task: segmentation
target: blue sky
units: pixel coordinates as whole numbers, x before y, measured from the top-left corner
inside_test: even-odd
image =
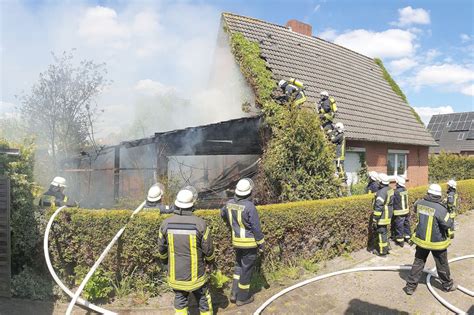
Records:
[[[216,40],[221,12],[227,11],[281,24],[290,19],[298,19],[313,25],[313,34],[373,57],[381,57],[388,69],[407,95],[411,105],[415,107],[426,121],[432,114],[474,110],[474,38],[474,1],[347,1],[329,0],[311,1],[60,1],[1,1],[1,100],[0,117],[14,112],[16,102],[15,95],[29,88],[52,61],[50,51],[59,52],[75,48],[78,58],[87,58],[106,63],[113,82],[98,101],[106,113],[101,121],[104,131],[116,131],[124,127],[141,95],[162,93],[173,90],[187,97],[199,99],[211,65],[213,48]]]

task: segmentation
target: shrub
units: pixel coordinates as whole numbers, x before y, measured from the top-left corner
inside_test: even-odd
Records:
[[[104,269],[98,268],[93,275],[89,280],[84,288],[83,293],[82,293],[86,300],[91,301],[103,300],[108,298],[110,294],[113,290],[111,280],[112,276],[112,272],[104,272]],[[76,278],[76,285],[79,286],[85,277],[89,270],[86,266],[77,266],[75,270]]]
[[[448,180],[453,178],[457,180],[470,179],[474,178],[474,157],[470,156],[466,156],[455,154],[451,154],[444,152],[442,152],[438,155],[433,154],[429,156],[429,175],[430,181],[443,181]]]
[[[369,218],[372,211],[372,195],[364,195],[325,200],[307,201],[262,206],[258,208],[266,241],[267,250],[263,271],[272,272],[283,269],[305,260],[315,264],[320,261],[365,247],[368,241]],[[58,217],[50,249],[55,269],[63,271],[63,277],[76,277],[73,273],[67,271],[79,267],[90,268],[113,236],[125,223],[131,212],[127,210],[100,210],[68,209]],[[152,210],[141,213],[129,224],[118,244],[112,250],[101,266],[104,272],[114,274],[121,271],[123,277],[136,273],[146,275],[148,279],[154,279],[153,284],[164,281],[164,276],[159,263],[157,247],[158,230],[164,216]],[[217,261],[220,269],[229,277],[233,266],[234,253],[230,241],[230,233],[216,210],[200,210],[195,213],[204,218],[211,226],[217,253]],[[474,207],[474,180],[459,181],[460,212],[464,212]],[[409,189],[409,200],[411,204],[425,195],[427,187]],[[163,286],[156,289],[162,290]]]
[[[12,276],[12,292],[14,296],[18,297],[27,298],[35,300],[43,300],[52,298],[53,294],[53,290],[52,285],[50,279],[46,277],[46,274],[39,274],[29,266],[24,266],[23,270],[19,274]]]

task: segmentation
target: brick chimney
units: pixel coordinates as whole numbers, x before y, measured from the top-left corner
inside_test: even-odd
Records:
[[[287,21],[286,26],[289,27],[292,31],[308,36],[312,36],[312,26],[308,24],[304,23],[294,19]]]

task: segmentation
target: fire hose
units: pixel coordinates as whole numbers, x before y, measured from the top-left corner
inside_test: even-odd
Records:
[[[271,297],[260,306],[253,314],[258,315],[262,313],[265,308],[278,298],[291,291],[311,283],[331,277],[354,272],[373,271],[390,271],[411,270],[411,265],[399,265],[397,266],[366,267],[347,269],[322,275],[298,283],[279,292]],[[437,268],[432,269],[423,269],[424,272],[428,273],[427,280],[426,280],[428,288],[435,298],[439,301],[446,307],[457,314],[467,314],[466,312],[459,309],[442,298],[439,294],[435,292],[431,285],[430,280]],[[455,258],[448,261],[449,263],[470,258],[474,258],[474,254]],[[460,291],[472,296],[473,292],[463,287],[457,286]]]

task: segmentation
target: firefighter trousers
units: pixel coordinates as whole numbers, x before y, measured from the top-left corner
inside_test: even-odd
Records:
[[[444,289],[449,290],[453,285],[453,281],[450,276],[450,271],[447,254],[447,249],[441,250],[430,250],[422,248],[417,245],[414,262],[407,280],[407,287],[416,288],[423,274],[423,270],[428,256],[431,251],[436,265],[438,276],[441,281],[442,285]]]
[[[174,306],[175,310],[175,315],[188,315],[188,309],[189,295],[191,292],[194,296],[198,304],[200,312],[200,315],[212,315],[213,313],[212,302],[210,293],[207,284],[198,289],[190,292],[178,290],[174,290],[175,294]]]
[[[251,248],[247,249],[235,248],[236,260],[234,269],[233,282],[232,287],[231,296],[237,298],[235,300],[244,301],[250,298],[250,283],[253,271],[255,270],[255,268],[257,257],[257,248]]]
[[[409,216],[407,215],[396,215],[398,216],[394,216],[395,224],[395,233],[394,237],[395,241],[400,243],[410,239],[410,223]]]
[[[389,250],[388,236],[387,234],[388,232],[387,225],[377,225],[376,230],[376,239],[375,241],[376,245],[375,247],[380,255],[384,255],[388,254]]]

